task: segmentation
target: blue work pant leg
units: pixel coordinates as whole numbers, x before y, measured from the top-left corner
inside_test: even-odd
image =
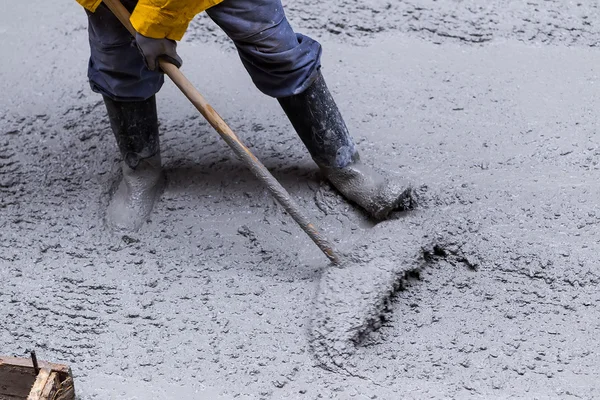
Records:
[[[285,97],[301,93],[309,87],[316,77],[320,65],[321,47],[319,43],[304,35],[295,33],[287,20],[280,0],[224,0],[223,2],[207,10],[208,15],[234,42],[244,65],[258,89],[269,96],[277,98]]]
[[[88,30],[91,53],[88,68],[88,76],[92,90],[107,96],[116,101],[143,101],[156,94],[164,82],[164,77],[162,73],[149,70],[146,66],[143,57],[137,48],[133,37],[120,22],[104,4],[100,5],[94,13],[87,11],[89,24]],[[123,5],[131,12],[137,4],[137,0],[122,0]]]

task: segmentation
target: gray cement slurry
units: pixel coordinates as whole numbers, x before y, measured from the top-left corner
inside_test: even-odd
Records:
[[[399,290],[404,290],[411,280],[418,279],[425,268],[440,262],[464,265],[468,270],[476,271],[484,259],[479,252],[484,247],[481,242],[490,239],[479,234],[480,225],[475,218],[481,217],[481,211],[471,203],[468,207],[460,206],[462,196],[457,192],[444,193],[428,190],[425,186],[414,191],[415,202],[421,204],[413,210],[396,214],[393,220],[380,223],[370,230],[361,241],[354,242],[354,250],[348,255],[346,264],[339,267],[330,267],[323,273],[315,300],[315,309],[311,323],[311,348],[321,366],[329,370],[347,372],[347,364],[351,363],[357,347],[362,346],[371,333],[379,329],[391,316],[393,298]]]
[[[307,0],[284,3],[287,14],[293,25],[320,37],[333,39],[337,42],[346,42],[362,45],[385,34],[401,32],[411,37],[423,39],[439,44],[458,43],[477,46],[498,40],[509,39],[529,43],[586,46],[595,47],[600,40],[600,32],[595,24],[600,12],[600,6],[594,1],[567,2],[555,0],[518,2],[507,0],[478,1],[432,0],[402,1],[374,0],[359,5],[349,0],[335,0],[317,3]],[[193,22],[186,38],[191,41],[228,43],[225,37],[205,15]]]
[[[0,99],[0,352],[19,355],[35,347],[39,357],[72,364],[81,399],[131,398],[148,393],[159,398],[215,398],[211,392],[226,398],[338,398],[595,397],[600,359],[596,350],[600,277],[597,270],[599,145],[597,135],[597,53],[586,48],[587,33],[561,29],[572,41],[553,39],[554,46],[530,45],[510,29],[482,46],[447,38],[440,45],[392,30],[361,36],[364,47],[336,37],[324,37],[324,73],[365,161],[446,195],[426,209],[441,221],[429,229],[402,215],[378,227],[319,178],[318,172],[274,101],[257,94],[235,55],[218,44],[181,44],[186,74],[343,251],[362,243],[390,246],[390,253],[401,259],[407,238],[425,239],[419,230],[457,239],[448,247],[450,256],[426,264],[407,289],[396,293],[380,326],[341,360],[344,371],[331,372],[319,367],[311,350],[310,325],[315,297],[328,272],[326,260],[170,84],[158,95],[167,186],[148,223],[136,235],[114,236],[101,223],[120,159],[100,99],[89,91],[85,78],[87,50],[84,15],[74,2],[39,1],[14,4],[0,18],[3,95]],[[535,30],[536,22],[571,21],[575,4],[544,2],[519,24]],[[458,18],[441,18],[433,21],[455,20],[459,29],[471,30],[467,9],[476,2],[456,3]],[[351,12],[335,3],[326,7],[334,19]],[[595,3],[584,2],[576,9],[594,18]],[[499,15],[516,15],[535,6],[513,6]],[[473,256],[477,271],[465,266],[460,255]],[[445,9],[423,2],[411,3],[435,11]],[[392,231],[386,243],[375,236]],[[518,20],[497,18],[507,26]],[[360,12],[350,26],[360,26]]]

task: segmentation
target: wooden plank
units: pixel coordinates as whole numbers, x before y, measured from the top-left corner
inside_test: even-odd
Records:
[[[75,394],[73,380],[71,376],[68,376],[61,384],[60,388],[56,394],[54,400],[75,400]]]
[[[0,400],[23,400],[27,399],[44,400],[75,400],[75,395],[72,375],[69,367],[65,365],[39,361],[40,373],[37,377],[31,359],[8,357],[0,357]]]
[[[3,364],[5,365],[0,364],[0,400],[15,399],[26,399],[36,379],[36,375],[32,367],[26,367]]]
[[[50,376],[40,396],[40,400],[53,400],[60,387],[60,383],[59,376],[57,372],[51,372]]]
[[[33,368],[33,364],[31,359],[1,356],[0,357],[0,369],[3,365],[10,365],[20,367],[29,368]],[[70,374],[70,369],[67,365],[51,363],[43,361],[38,362],[40,369],[44,368],[52,371],[59,372],[66,374]]]
[[[52,373],[51,369],[45,368],[41,369],[27,398],[27,400],[42,400],[42,393],[48,382]]]

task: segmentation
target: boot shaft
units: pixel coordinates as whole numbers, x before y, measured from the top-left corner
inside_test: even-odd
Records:
[[[358,155],[354,144],[339,110],[332,96],[327,87],[322,75],[319,71],[316,79],[309,88],[300,94],[277,99],[301,139],[317,164],[322,167],[344,168],[357,159]]]
[[[104,100],[111,126],[124,161],[130,168],[135,169],[141,161],[159,154],[160,149],[158,123],[155,95],[144,101],[134,102],[118,102],[104,96]]]

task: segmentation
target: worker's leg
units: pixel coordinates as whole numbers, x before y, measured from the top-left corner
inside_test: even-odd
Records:
[[[88,76],[92,90],[102,94],[116,101],[143,101],[155,95],[160,89],[164,81],[163,73],[148,70],[145,65],[143,57],[136,46],[133,38],[127,30],[104,4],[100,4],[94,13],[87,11],[89,39],[91,54],[88,67]],[[132,12],[138,0],[122,0],[123,4]]]
[[[298,134],[326,177],[343,195],[361,206],[375,218],[383,218],[392,210],[409,202],[411,191],[407,185],[390,178],[389,174],[378,173],[362,163],[342,117],[326,85],[320,70],[321,45],[311,38],[294,32],[287,20],[280,0],[228,0],[207,10],[208,14],[228,35],[234,42],[244,65],[259,90],[268,95],[277,98]]]
[[[141,55],[129,33],[105,5],[101,4],[94,13],[88,13],[91,54],[88,70],[88,76],[92,90],[103,95],[111,126],[123,158],[122,168],[123,178],[111,200],[107,212],[107,222],[114,229],[129,231],[135,231],[145,222],[161,192],[163,184],[160,155],[157,114],[155,95],[161,87],[164,79],[161,73],[148,70]],[[122,0],[123,3],[131,12],[138,0]]]
[[[320,67],[321,45],[307,36],[294,33],[286,18],[280,0],[226,0],[206,11],[209,15],[225,32],[234,42],[244,65],[258,89],[269,96],[277,98],[301,93],[309,86],[315,78]]]

